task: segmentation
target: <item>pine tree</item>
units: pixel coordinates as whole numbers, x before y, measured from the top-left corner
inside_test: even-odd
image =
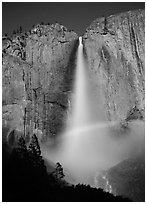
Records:
[[[31,139],[31,141],[29,147],[30,151],[34,154],[39,157],[40,155],[41,157],[41,152],[38,140],[37,136],[34,134]]]
[[[18,141],[18,145],[17,146],[16,151],[19,155],[21,158],[25,158],[27,153],[27,149],[25,141],[23,137],[21,136]]]
[[[65,176],[63,172],[63,168],[61,164],[58,162],[57,161],[55,170],[54,174],[56,179],[61,179]]]
[[[41,155],[41,152],[37,136],[34,134],[31,139],[29,147],[29,157],[34,166],[37,167],[37,166],[39,167],[43,167],[44,169],[45,165],[44,167],[44,162]]]

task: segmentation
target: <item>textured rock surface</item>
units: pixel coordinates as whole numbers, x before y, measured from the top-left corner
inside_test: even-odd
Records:
[[[4,138],[10,130],[15,129],[26,134],[35,131],[42,139],[42,134],[46,138],[51,137],[58,133],[64,122],[64,118],[67,111],[68,101],[68,94],[71,90],[71,83],[73,75],[74,65],[74,60],[76,51],[78,35],[73,32],[70,32],[64,27],[58,24],[51,25],[38,25],[28,32],[24,34],[20,32],[11,37],[3,36],[3,122]],[[100,18],[94,21],[86,31],[83,37],[84,48],[85,54],[95,85],[96,93],[99,88],[103,91],[101,99],[105,107],[107,118],[109,120],[116,120],[118,121],[136,119],[144,119],[144,41],[144,10],[132,11],[105,18]]]
[[[78,37],[77,37],[76,33],[69,31],[64,27],[58,24],[54,24],[52,25],[38,25],[26,34],[21,33],[8,37],[3,37],[3,98],[3,137],[6,138],[10,131],[14,129],[25,134],[26,138],[34,132],[36,132],[41,139],[51,138],[59,132],[64,123],[64,119],[67,112],[68,102],[68,94],[71,89],[74,66],[74,59],[76,51]],[[41,138],[43,134],[44,138]]]
[[[144,10],[138,10],[119,14],[105,18],[101,18],[94,21],[86,31],[83,41],[84,42],[85,54],[93,80],[102,91],[102,99],[105,107],[107,120],[112,121],[112,120],[121,121],[128,121],[138,119],[144,120],[144,111],[145,105],[144,101],[145,97],[145,86],[144,82],[145,78],[145,18]],[[103,172],[97,179],[98,185],[100,187],[107,191],[111,192],[117,195],[120,194],[129,197],[135,201],[144,201],[145,179],[145,173],[144,171],[145,167],[144,154],[139,158],[129,158],[128,160],[124,161],[108,170]]]
[[[70,32],[64,27],[58,24],[52,25],[38,25],[26,34],[20,32],[10,37],[3,37],[3,94],[3,139],[7,139],[12,146],[15,139],[14,134],[19,137],[21,134],[25,134],[27,142],[34,131],[43,142],[48,138],[55,138],[56,133],[59,133],[64,124],[64,120],[67,113],[69,94],[71,92],[72,82],[77,44],[78,37],[74,32]],[[145,106],[144,102],[145,94],[144,79],[145,53],[145,35],[144,26],[145,28],[144,10],[132,11],[105,18],[100,18],[94,21],[86,31],[83,37],[85,56],[87,60],[94,85],[95,93],[101,91],[101,99],[105,107],[107,119],[110,120],[122,121],[123,126],[127,125],[126,121],[137,119],[144,119],[144,110]],[[115,194],[122,194],[131,198],[136,201],[144,201],[144,158],[142,158],[129,159],[106,171],[98,178],[98,183],[100,187]]]
[[[103,101],[105,105],[106,114],[108,120],[115,120],[120,121],[128,118],[129,113],[133,110],[138,110],[142,115],[139,114],[139,118],[144,118],[144,93],[145,95],[144,86],[144,74],[145,58],[144,53],[145,39],[145,27],[144,10],[138,10],[136,11],[131,11],[108,17],[109,18],[100,18],[94,21],[87,30],[83,38],[85,53],[93,78],[97,85],[101,88]]]

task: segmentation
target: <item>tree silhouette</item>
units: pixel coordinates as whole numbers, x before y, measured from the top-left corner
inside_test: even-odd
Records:
[[[12,153],[8,154],[7,152],[3,150],[3,157],[5,159],[7,155],[8,161],[2,165],[4,165],[3,170],[3,202],[9,202],[7,201],[16,202],[28,202],[26,201],[33,202],[41,202],[45,201],[46,202],[53,201],[60,202],[65,201],[71,202],[79,201],[77,202],[103,201],[107,202],[116,201],[131,201],[128,199],[126,199],[119,196],[114,196],[107,192],[105,192],[101,189],[92,188],[83,184],[74,185],[70,185],[63,179],[64,177],[63,168],[61,164],[57,161],[55,169],[53,173],[49,173],[44,165],[44,161],[41,155],[41,152],[38,140],[35,134],[32,137],[28,148],[27,148],[24,137],[19,137],[17,147],[13,149]]]
[[[37,136],[34,134],[31,139],[28,150],[29,154],[29,158],[35,167],[44,168],[45,166],[44,167],[44,162],[41,155],[41,152]]]
[[[63,172],[63,168],[61,164],[58,162],[57,161],[55,170],[54,174],[56,179],[61,179],[65,177],[63,176],[65,176]]]
[[[20,137],[18,141],[18,147],[14,149],[13,153],[9,155],[9,159],[7,163],[4,168],[3,177],[3,202],[44,202],[42,201],[48,202],[52,201],[60,202],[65,201],[71,202],[79,201],[77,202],[103,201],[107,202],[116,201],[125,201],[130,202],[130,200],[123,198],[119,196],[114,196],[107,192],[105,192],[101,189],[91,188],[88,184],[88,186],[82,184],[74,185],[70,185],[63,180],[62,179],[64,176],[62,165],[58,162],[56,163],[55,174],[49,173],[46,169],[42,168],[43,166],[39,164],[39,169],[36,165],[37,160],[41,158],[41,153],[38,140],[36,135],[34,134],[31,139],[28,151],[27,149],[24,138]],[[27,157],[20,157],[20,155],[24,155],[24,152],[27,152]],[[3,159],[5,155],[7,152],[3,152]],[[31,155],[31,161],[28,161]],[[35,167],[33,162],[35,161]],[[40,160],[43,161],[43,159]]]
[[[25,157],[27,153],[27,149],[25,141],[22,135],[18,140],[18,144],[16,150],[16,151],[19,155],[20,157],[25,158]]]
[[[34,134],[31,139],[31,141],[29,147],[30,151],[37,156],[41,156],[41,152],[39,144],[38,139],[36,135],[37,134]]]

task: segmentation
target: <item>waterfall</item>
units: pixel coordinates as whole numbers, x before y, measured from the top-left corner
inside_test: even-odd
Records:
[[[104,109],[102,104],[99,90],[96,90],[99,95],[97,99],[94,90],[94,85],[91,76],[91,74],[88,68],[86,61],[84,57],[83,50],[82,37],[79,37],[79,45],[77,53],[75,80],[73,89],[72,106],[71,104],[72,109],[68,119],[67,124],[66,130],[62,136],[63,144],[62,148],[64,153],[62,164],[66,166],[70,167],[70,171],[77,177],[78,182],[82,182],[89,183],[89,175],[93,174],[93,169],[95,172],[94,166],[97,165],[96,158],[94,158],[98,156],[94,146],[94,152],[93,149],[94,140],[93,136],[98,137],[101,132],[101,128],[104,128],[106,125],[106,121],[104,121]],[[91,140],[89,139],[91,135]]]
[[[67,181],[70,181],[69,177],[75,178],[73,183],[84,183],[89,184],[95,186],[95,175],[104,170],[106,170],[140,151],[144,142],[144,123],[139,121],[131,122],[128,127],[123,129],[120,124],[116,121],[111,122],[107,122],[105,118],[105,110],[103,106],[102,97],[100,88],[96,87],[93,81],[85,59],[83,53],[83,48],[82,39],[80,36],[79,41],[79,45],[77,53],[77,60],[76,67],[75,80],[73,90],[73,95],[70,106],[71,110],[68,117],[67,122],[67,126],[65,130],[59,136],[59,143],[58,148],[53,149],[47,148],[42,150],[43,156],[54,163],[59,162],[63,165]]]
[[[72,110],[70,115],[69,118],[68,124],[67,131],[79,131],[85,129],[86,129],[92,125],[96,125],[99,123],[103,123],[105,118],[104,111],[105,113],[104,108],[101,101],[100,90],[96,90],[96,92],[94,92],[95,88],[95,85],[92,80],[90,71],[89,70],[86,61],[84,57],[83,50],[82,37],[79,37],[79,45],[77,55],[76,71],[75,76],[75,81],[73,91],[74,92],[72,100]],[[98,99],[96,97],[99,95]]]
[[[79,41],[79,45],[77,55],[77,61],[76,74],[75,81],[74,90],[73,107],[71,115],[70,127],[71,129],[75,129],[79,127],[85,126],[88,124],[90,116],[89,103],[88,105],[89,100],[88,93],[88,78],[86,74],[87,74],[86,71],[88,71],[84,68],[86,68],[85,60],[84,62],[83,49],[82,39],[80,36]]]

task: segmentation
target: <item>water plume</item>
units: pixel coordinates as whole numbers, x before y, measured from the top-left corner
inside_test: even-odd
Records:
[[[65,171],[66,177],[69,181],[72,177],[75,183],[83,183],[90,184],[94,186],[94,178],[97,173],[107,169],[115,165],[125,159],[140,153],[142,151],[142,147],[144,147],[144,123],[140,121],[131,122],[125,127],[116,121],[110,122],[106,121],[105,112],[101,98],[101,89],[97,90],[98,96],[97,98],[95,97],[94,88],[83,53],[83,48],[82,39],[80,36],[79,41],[79,45],[77,55],[77,64],[75,77],[74,94],[72,100],[72,109],[70,114],[67,120],[67,125],[66,129],[59,138],[60,138],[58,149],[52,149],[43,148],[43,156],[52,161],[62,163]]]

